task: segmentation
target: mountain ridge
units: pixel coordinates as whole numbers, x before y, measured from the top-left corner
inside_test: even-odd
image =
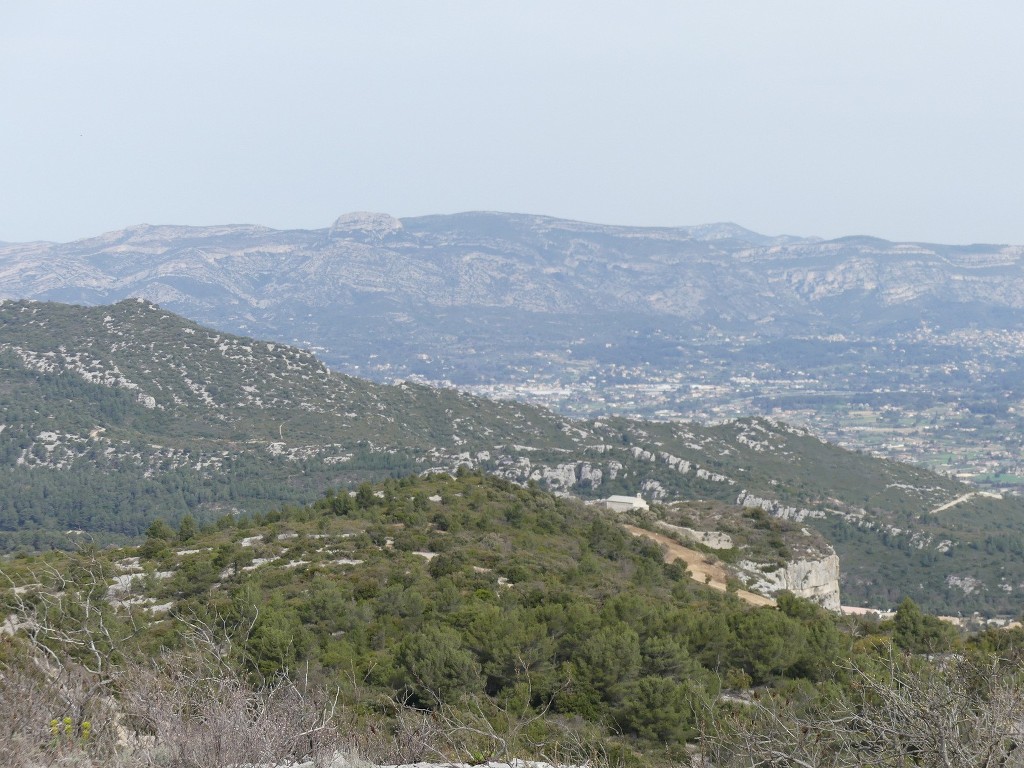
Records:
[[[101,304],[139,295],[210,326],[315,348],[330,366],[375,378],[415,375],[467,384],[513,378],[534,350],[552,354],[589,331],[599,339],[620,347],[660,324],[669,334],[742,330],[775,338],[790,332],[838,333],[850,328],[829,318],[840,309],[869,327],[931,317],[951,320],[948,304],[930,310],[919,305],[937,293],[935,261],[942,255],[931,248],[929,269],[905,263],[908,276],[897,280],[875,257],[840,252],[852,246],[806,239],[769,238],[773,245],[694,236],[708,227],[673,228],[609,227],[535,216],[473,213],[408,219],[383,237],[361,229],[275,230],[257,226],[133,228],[67,244],[4,245],[0,250],[0,297]],[[1024,277],[1000,289],[965,277],[940,283],[964,299],[1017,310],[1024,306]],[[445,347],[445,336],[454,334],[471,346],[486,346],[490,376]],[[1018,265],[1020,249],[997,249],[999,263]],[[517,341],[513,329],[530,329],[530,348]],[[479,318],[487,332],[478,334],[466,326]],[[872,294],[884,280],[896,281],[889,290]],[[503,337],[493,350],[485,345],[494,336]],[[333,329],[345,325],[344,337]]]
[[[632,311],[645,317],[695,321],[711,326],[772,320],[779,328],[816,327],[822,332],[841,330],[829,317],[837,300],[891,308],[912,305],[926,316],[939,312],[927,303],[942,293],[945,304],[979,301],[1016,310],[1024,308],[1023,248],[1016,246],[951,246],[893,242],[857,236],[830,240],[760,235],[732,224],[652,228],[597,225],[540,216],[471,212],[462,214],[395,219],[386,214],[347,214],[320,230],[276,230],[256,225],[199,226],[141,225],[69,243],[4,244],[0,249],[0,297],[103,303],[139,295],[237,333],[247,324],[278,329],[271,335],[283,341],[305,340],[315,345],[326,332],[308,319],[311,310],[326,311],[333,317],[351,316],[376,300],[415,311],[417,307],[504,309],[514,312],[590,316],[598,305],[613,315]],[[402,320],[375,313],[390,328]]]

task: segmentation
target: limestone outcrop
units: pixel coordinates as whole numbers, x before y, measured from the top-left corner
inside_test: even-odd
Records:
[[[832,552],[824,557],[817,559],[798,559],[774,570],[764,571],[764,565],[748,561],[741,561],[737,565],[748,578],[748,588],[754,591],[773,595],[785,590],[792,592],[796,596],[808,599],[831,611],[839,612],[841,603],[839,583],[840,567],[838,555]]]

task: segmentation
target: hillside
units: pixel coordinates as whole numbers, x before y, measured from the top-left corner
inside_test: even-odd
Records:
[[[850,758],[826,765],[856,766],[867,749],[892,744],[893,766],[905,764],[903,723],[920,744],[935,730],[913,726],[957,713],[959,726],[931,739],[942,749],[954,744],[1004,745],[1019,699],[1021,629],[999,630],[968,637],[905,600],[892,622],[842,617],[784,593],[773,607],[745,605],[738,590],[715,591],[668,557],[666,549],[625,531],[620,514],[479,473],[463,472],[363,483],[354,492],[330,492],[312,505],[221,520],[210,526],[152,524],[141,546],[19,557],[0,563],[0,747],[15,768],[54,764],[220,768],[242,765],[293,766],[348,766],[430,764],[532,768],[513,759],[540,758],[544,765],[637,768],[691,765],[694,751],[717,754],[716,765],[749,765],[751,746],[814,753],[817,739]],[[828,736],[850,711],[871,714],[888,696],[901,704],[881,744],[874,731],[855,728]],[[691,503],[673,506],[675,523],[736,522],[723,504]],[[642,515],[630,515],[633,532],[665,529]],[[735,530],[737,546],[758,548],[758,541]],[[821,735],[791,743],[803,724]],[[787,526],[758,526],[769,538]],[[970,716],[989,724],[980,736]],[[772,712],[770,723],[750,717]]]
[[[821,529],[840,555],[845,601],[889,607],[907,593],[932,610],[1018,613],[1024,567],[1019,558],[1024,501],[971,495],[972,488],[926,471],[839,449],[803,431],[767,419],[745,419],[715,426],[616,419],[570,420],[540,408],[410,384],[386,386],[332,373],[307,351],[208,330],[142,300],[95,308],[11,301],[0,304],[0,525],[5,549],[65,545],[84,531],[106,542],[139,536],[157,516],[175,523],[188,513],[202,521],[308,502],[331,488],[351,487],[365,480],[467,466],[521,483],[588,498],[641,493],[651,501],[704,498]]]
[[[173,726],[217,702],[235,675],[260,686],[286,677],[337,691],[340,732],[378,760],[395,763],[457,755],[470,762],[536,756],[560,765],[583,765],[606,754],[640,765],[684,755],[684,743],[697,735],[697,715],[726,687],[827,684],[852,647],[834,615],[790,596],[780,597],[780,608],[754,608],[688,578],[679,563],[665,564],[660,547],[623,531],[619,515],[482,474],[465,473],[367,483],[352,493],[330,494],[308,507],[231,520],[204,527],[153,525],[141,547],[17,559],[0,565],[0,617],[3,628],[20,627],[66,665],[69,658],[102,672],[138,730],[156,736],[158,747],[201,748],[218,721],[210,714]],[[109,701],[72,690],[74,725],[89,720],[94,743],[110,737]],[[87,636],[106,648],[98,660],[80,652]],[[0,630],[0,664],[19,658]],[[14,729],[45,732],[47,717],[22,725],[20,715]],[[173,696],[205,693],[184,707]],[[280,726],[268,729],[295,748]],[[254,733],[252,744],[270,739]]]
[[[478,213],[398,219],[382,214],[348,214],[323,229],[282,231],[256,226],[138,226],[71,243],[0,244],[0,297],[101,304],[139,296],[213,328],[312,349],[333,369],[381,381],[417,378],[427,382],[449,382],[482,395],[539,403],[567,415],[591,418],[608,414],[713,421],[760,414],[810,427],[833,442],[967,476],[996,490],[1024,483],[1019,447],[1024,437],[1024,366],[1018,353],[1024,333],[1024,252],[1020,246],[901,243],[866,237],[838,238],[769,237],[729,224],[666,228],[608,226],[529,215]]]

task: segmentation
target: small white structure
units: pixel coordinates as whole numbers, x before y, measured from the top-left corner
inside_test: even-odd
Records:
[[[617,512],[624,512],[634,510],[649,510],[649,504],[638,494],[634,497],[617,495],[613,495],[601,501],[607,508]]]

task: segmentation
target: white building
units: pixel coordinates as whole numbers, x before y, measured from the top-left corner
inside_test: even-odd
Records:
[[[638,494],[634,497],[617,495],[613,495],[601,501],[605,506],[610,509],[617,512],[624,512],[634,510],[648,510],[650,505]]]

